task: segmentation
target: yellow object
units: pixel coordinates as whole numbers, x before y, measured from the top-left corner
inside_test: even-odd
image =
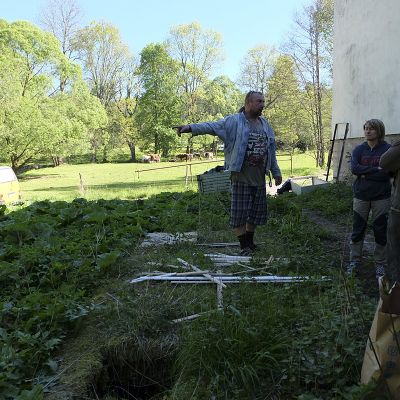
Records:
[[[400,400],[400,285],[396,282],[389,292],[387,280],[383,277],[379,279],[380,298],[370,331],[363,362],[361,374],[361,383],[366,384],[372,380],[377,381],[384,380],[391,393],[392,398],[396,400]]]
[[[0,166],[0,204],[4,204],[16,202],[20,200],[21,198],[20,190],[20,186],[17,178],[14,172],[11,167],[5,166]]]

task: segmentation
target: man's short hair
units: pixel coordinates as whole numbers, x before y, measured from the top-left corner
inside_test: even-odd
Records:
[[[244,104],[247,104],[249,101],[252,95],[257,94],[264,96],[262,95],[264,94],[259,91],[250,91],[246,94]],[[243,105],[238,111],[239,113],[244,111],[245,109],[245,108]]]
[[[246,94],[245,99],[245,103],[246,105],[249,101],[252,95],[257,94],[264,96],[262,95],[264,94],[259,91],[250,91]]]

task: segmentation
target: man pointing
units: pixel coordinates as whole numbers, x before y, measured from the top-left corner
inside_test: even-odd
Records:
[[[225,169],[231,172],[231,186],[232,192],[231,201],[230,224],[240,243],[241,255],[251,255],[256,248],[254,241],[254,233],[257,226],[265,224],[267,220],[266,181],[265,177],[271,172],[277,186],[282,182],[281,172],[277,163],[276,156],[275,135],[268,122],[262,115],[265,103],[263,94],[256,91],[249,91],[245,98],[245,105],[235,114],[229,115],[222,119],[214,122],[206,122],[181,126],[176,127],[178,135],[189,132],[194,136],[205,134],[217,135],[224,143]]]

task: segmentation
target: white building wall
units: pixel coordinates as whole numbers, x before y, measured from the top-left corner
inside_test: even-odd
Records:
[[[345,160],[352,148],[363,140],[363,123],[367,120],[373,118],[381,119],[385,125],[387,134],[400,134],[400,0],[335,0],[334,39],[332,133],[336,123],[350,123],[344,158],[341,172],[345,174],[346,165]],[[333,161],[335,177],[341,145],[340,141],[335,144]],[[340,124],[336,138],[343,138],[345,124]],[[390,142],[395,136],[389,136],[385,139]]]

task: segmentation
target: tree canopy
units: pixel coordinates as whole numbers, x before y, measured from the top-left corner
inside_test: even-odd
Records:
[[[314,150],[317,165],[324,166],[324,157],[329,139],[332,94],[331,85],[333,14],[333,0],[313,0],[295,19],[296,29],[288,35],[285,46],[279,51],[264,42],[249,50],[243,57],[240,75],[236,82],[225,76],[213,76],[214,69],[223,61],[223,38],[218,32],[204,29],[196,22],[171,27],[164,42],[149,44],[135,57],[122,40],[117,27],[106,21],[94,21],[85,27],[80,25],[81,12],[75,0],[50,0],[40,16],[44,30],[30,23],[21,21],[10,23],[0,19],[0,160],[10,163],[15,170],[37,160],[51,160],[56,165],[70,156],[86,154],[94,161],[107,161],[110,150],[129,146],[129,161],[136,161],[137,151],[161,153],[165,157],[176,151],[209,150],[216,148],[215,138],[209,136],[178,139],[171,125],[219,119],[235,112],[242,106],[245,94],[249,89],[264,92],[266,103],[264,113],[274,128],[279,146],[292,151],[296,148]]]

